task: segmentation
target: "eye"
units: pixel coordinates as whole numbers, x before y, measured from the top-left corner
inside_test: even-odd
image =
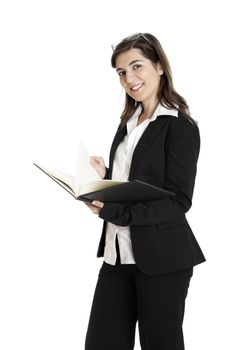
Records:
[[[123,71],[118,71],[118,74],[120,78],[125,76],[125,72]]]
[[[136,70],[142,67],[140,64],[135,64],[133,67],[134,70]]]

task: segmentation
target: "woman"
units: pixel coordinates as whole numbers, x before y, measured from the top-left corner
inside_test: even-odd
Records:
[[[112,144],[108,169],[101,157],[91,157],[91,163],[102,178],[127,180],[138,179],[159,187],[175,192],[176,196],[139,203],[104,203],[96,200],[88,207],[104,221],[104,225],[97,256],[104,256],[104,261],[100,271],[93,302],[86,338],[85,350],[130,350],[134,348],[136,322],[138,321],[141,348],[147,350],[183,350],[184,346],[182,326],[184,313],[185,300],[194,266],[205,261],[203,254],[184,215],[191,207],[200,143],[199,127],[190,116],[187,102],[174,89],[168,60],[158,40],[152,35],[139,33],[126,38],[119,43],[114,49],[111,62],[119,76],[121,85],[126,90],[126,101],[119,126]]]

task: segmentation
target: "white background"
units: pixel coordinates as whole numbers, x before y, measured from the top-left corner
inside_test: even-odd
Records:
[[[159,38],[171,63],[176,89],[189,103],[193,117],[199,122],[202,142],[192,208],[186,216],[208,260],[195,268],[187,299],[184,329],[187,350],[232,349],[245,349],[247,345],[246,335],[246,301],[247,289],[244,283],[246,276],[246,171],[244,167],[246,160],[246,36],[246,17],[243,1],[126,1],[121,2],[58,0],[23,1],[3,0],[0,6],[0,86],[1,127],[0,132],[1,167],[0,272],[0,349],[5,350],[21,349],[30,350],[76,350],[83,349],[86,330],[95,286],[102,259],[95,259],[102,223],[83,203],[76,201],[32,165],[34,161],[73,173],[77,149],[80,139],[84,140],[90,154],[102,155],[108,164],[109,148],[119,120],[124,95],[115,72],[110,66],[111,44],[135,32],[150,32]],[[137,331],[135,348],[140,349]]]

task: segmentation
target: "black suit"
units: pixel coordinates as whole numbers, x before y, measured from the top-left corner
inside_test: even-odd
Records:
[[[105,220],[97,255],[98,257],[103,256],[104,251],[106,228],[106,221],[122,226],[130,226],[130,230],[134,256],[137,266],[144,272],[151,275],[177,271],[191,267],[205,261],[203,254],[184,215],[191,208],[200,144],[200,136],[198,127],[179,113],[179,117],[169,116],[158,116],[156,120],[150,123],[136,146],[133,156],[129,176],[129,180],[136,179],[176,192],[176,197],[167,197],[163,199],[135,204],[104,203],[104,207],[100,212],[100,217]],[[114,157],[117,147],[128,131],[125,127],[118,130],[113,141],[110,153],[109,169],[106,177],[111,178]]]
[[[202,263],[205,259],[184,215],[191,207],[196,171],[196,167],[200,146],[200,137],[198,127],[183,116],[167,116],[160,116],[149,124],[139,141],[134,151],[130,170],[129,179],[138,179],[175,192],[177,196],[135,204],[106,203],[98,215],[105,220],[97,256],[103,256],[105,243],[106,227],[106,221],[122,226],[130,226],[130,232],[134,257],[137,264],[119,264],[119,251],[116,265],[111,265],[104,262],[100,271],[94,297],[85,344],[85,350],[115,350],[119,349],[130,350],[134,349],[135,330],[137,319],[139,328],[140,342],[143,350],[184,350],[184,346],[182,326],[184,313],[185,301],[194,265]],[[111,148],[109,168],[106,177],[111,178],[114,157],[117,147],[127,132],[126,127],[117,131]]]

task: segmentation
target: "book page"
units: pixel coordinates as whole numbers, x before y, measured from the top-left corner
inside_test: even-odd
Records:
[[[92,181],[101,180],[100,176],[98,174],[94,168],[90,163],[90,157],[82,141],[81,140],[79,147],[77,161],[76,163],[75,176],[76,185],[80,193],[83,187],[87,184]]]
[[[102,180],[102,179],[100,180],[91,182],[84,186],[82,186],[79,192],[79,195],[83,195],[89,193],[101,190],[119,185],[127,182],[125,181],[106,180]]]
[[[64,181],[59,178],[55,177],[51,175],[49,175],[52,179],[60,185],[66,190],[70,193],[75,197],[79,196],[78,195],[77,189],[74,187],[72,187],[71,183],[71,181],[69,185],[68,183]],[[67,179],[66,180],[67,182]]]
[[[48,169],[35,163],[32,163],[41,170],[58,183],[63,187],[69,191],[69,192],[75,196],[79,195],[78,194],[78,190],[75,183],[75,176],[59,171],[55,170]]]

